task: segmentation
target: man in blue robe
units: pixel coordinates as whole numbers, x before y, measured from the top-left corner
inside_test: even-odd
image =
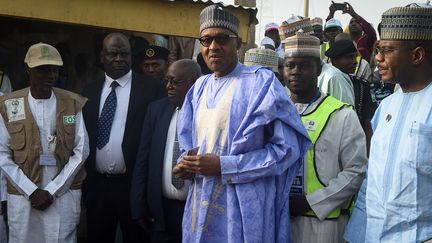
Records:
[[[379,72],[383,80],[399,84],[400,89],[382,101],[372,120],[373,133],[367,175],[367,179],[363,184],[351,219],[346,230],[345,239],[351,242],[423,242],[432,239],[432,110],[432,33],[429,28],[432,24],[432,7],[429,3],[422,7],[416,4],[412,4],[405,7],[398,7],[390,9],[383,13],[382,20],[381,39],[377,46],[377,53],[375,57],[378,62]]]
[[[238,36],[239,21],[234,15],[213,4],[202,11],[200,17],[201,50],[206,64],[215,73],[200,78],[188,92],[178,122],[178,133],[182,157],[173,171],[180,177],[191,179],[183,220],[183,242],[233,242],[290,242],[289,193],[293,179],[298,171],[310,141],[293,104],[289,99],[280,83],[271,70],[257,66],[244,66],[238,62],[237,50],[241,47],[241,40]],[[199,147],[198,155],[192,155],[191,149]]]

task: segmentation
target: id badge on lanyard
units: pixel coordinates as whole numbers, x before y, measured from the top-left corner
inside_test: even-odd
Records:
[[[48,126],[50,129],[47,133],[45,137],[47,143],[46,151],[43,151],[40,155],[39,164],[42,166],[55,166],[57,165],[57,161],[55,155],[55,151],[57,140],[57,139],[56,135],[54,131],[55,130],[52,122],[50,119],[50,125]],[[53,135],[50,134],[55,134]]]
[[[40,156],[40,165],[47,166],[55,166],[57,165],[56,161],[57,162],[54,154],[54,150],[56,145],[56,140],[57,140],[55,135],[49,135],[48,137],[47,135],[48,145],[48,153],[42,153]]]

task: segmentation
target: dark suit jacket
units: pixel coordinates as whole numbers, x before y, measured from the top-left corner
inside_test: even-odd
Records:
[[[141,131],[148,104],[162,97],[165,91],[160,82],[152,78],[134,73],[132,75],[131,89],[125,129],[122,144],[122,148],[126,166],[126,174],[130,179],[136,158],[137,151],[140,140]],[[90,146],[90,153],[85,163],[85,167],[88,175],[86,180],[83,185],[83,192],[84,200],[89,197],[92,184],[91,182],[96,174],[95,163],[99,110],[101,94],[105,80],[103,79],[95,82],[86,87],[82,95],[89,99],[83,109],[83,115],[89,138]]]
[[[147,216],[156,219],[152,226],[152,230],[163,231],[165,226],[162,204],[162,174],[166,141],[169,127],[172,116],[175,110],[175,106],[166,97],[149,105],[143,127],[140,146],[138,152],[132,181],[131,194],[131,202],[132,218],[135,219],[143,218]]]

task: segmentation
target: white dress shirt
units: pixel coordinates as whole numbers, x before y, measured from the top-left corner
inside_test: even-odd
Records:
[[[131,86],[132,73],[130,70],[126,75],[116,80],[113,79],[105,74],[105,83],[102,90],[99,111],[99,118],[106,99],[111,91],[111,84],[113,81],[117,81],[119,85],[115,90],[117,99],[117,105],[111,129],[110,137],[108,143],[101,149],[96,149],[96,169],[99,173],[118,174],[122,174],[126,173],[126,168],[122,148],[122,142],[126,124]]]
[[[39,188],[46,190],[53,196],[59,196],[69,189],[75,177],[89,153],[88,138],[81,111],[75,116],[75,146],[72,155],[62,171],[58,172],[57,166],[42,166],[43,175],[42,182]],[[48,146],[48,135],[55,135],[56,125],[56,98],[53,92],[49,99],[36,99],[32,97],[31,92],[29,92],[28,97],[29,107],[39,129],[42,147],[41,154],[54,154],[55,146]],[[5,134],[5,136],[0,136],[0,166],[17,190],[24,194],[27,198],[39,187],[29,179],[12,159],[12,152],[10,149],[10,136],[6,128],[4,119],[0,115],[0,134]]]
[[[7,193],[6,188],[7,190],[6,183],[6,178],[3,172],[0,169],[0,201],[6,201],[7,197],[6,196]],[[2,94],[4,93],[0,92],[0,96],[4,95]],[[1,239],[0,241],[1,243]]]
[[[175,188],[172,184],[172,161],[175,136],[176,131],[177,119],[179,111],[177,108],[171,119],[167,136],[164,155],[164,160],[162,178],[162,193],[166,198],[180,200],[185,200],[187,196],[190,182],[189,180],[185,180],[185,183],[183,187],[179,189]]]
[[[5,74],[3,74],[3,81],[0,88],[0,92],[4,93],[8,93],[12,92],[12,87],[9,77]]]

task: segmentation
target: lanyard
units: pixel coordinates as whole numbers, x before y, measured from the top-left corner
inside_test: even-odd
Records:
[[[319,88],[316,94],[312,100],[311,100],[303,111],[303,112],[299,114],[302,115],[303,115],[306,110],[320,97],[320,93]]]

